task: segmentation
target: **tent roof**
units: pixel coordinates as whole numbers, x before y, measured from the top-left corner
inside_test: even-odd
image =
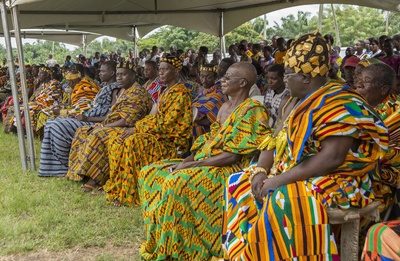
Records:
[[[93,32],[124,39],[132,40],[132,26],[136,25],[139,35],[143,36],[152,30],[163,25],[171,25],[183,27],[219,36],[220,32],[220,16],[223,11],[224,27],[224,33],[228,32],[247,21],[263,14],[285,8],[302,5],[328,3],[361,5],[385,10],[396,11],[400,10],[399,0],[297,0],[173,0],[156,0],[152,1],[134,0],[115,0],[111,2],[107,0],[70,0],[66,1],[56,0],[11,0],[11,6],[19,6],[20,14],[20,28],[48,28],[67,29]]]

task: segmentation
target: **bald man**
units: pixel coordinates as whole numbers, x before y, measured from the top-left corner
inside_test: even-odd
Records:
[[[217,121],[212,124],[210,133],[200,136],[194,143],[191,150],[192,154],[185,159],[172,161],[166,160],[154,163],[143,168],[139,175],[139,192],[145,224],[147,225],[147,241],[141,245],[140,254],[144,259],[163,260],[172,256],[185,257],[181,260],[209,260],[213,256],[222,258],[221,239],[223,208],[223,189],[227,178],[231,174],[250,164],[250,160],[263,138],[271,132],[268,123],[268,115],[263,105],[249,98],[249,90],[256,81],[256,71],[251,63],[238,63],[230,66],[221,81],[223,94],[228,95],[232,98],[223,104],[217,116]],[[172,226],[168,225],[174,220],[180,220]]]

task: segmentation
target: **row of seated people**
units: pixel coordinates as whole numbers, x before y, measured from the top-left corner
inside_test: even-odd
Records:
[[[58,117],[47,121],[44,128],[39,176],[65,175],[72,180],[85,180],[83,191],[96,191],[101,186],[106,193],[107,203],[119,206],[141,206],[146,229],[146,241],[140,246],[140,255],[145,260],[208,260],[213,257],[224,257],[234,260],[290,260],[298,258],[325,259],[338,259],[338,252],[326,212],[327,208],[361,208],[376,200],[382,201],[382,212],[393,199],[393,192],[397,184],[399,159],[397,153],[397,144],[399,97],[390,93],[396,75],[386,64],[372,64],[367,61],[361,73],[359,88],[355,90],[336,81],[328,81],[329,59],[329,46],[319,34],[308,34],[294,41],[285,58],[285,74],[284,81],[291,96],[287,101],[281,96],[273,95],[268,105],[276,109],[268,111],[264,105],[248,97],[249,93],[257,78],[256,71],[250,63],[236,63],[229,67],[220,82],[221,104],[218,113],[206,118],[211,124],[209,131],[193,140],[189,157],[178,159],[178,151],[184,151],[188,148],[193,131],[193,101],[189,89],[176,79],[183,63],[177,57],[162,57],[159,67],[159,79],[164,83],[158,92],[158,100],[152,112],[152,97],[146,89],[135,83],[130,63],[120,64],[116,72],[116,79],[121,89],[109,100],[116,100],[109,114],[101,116]],[[267,73],[271,78],[284,79],[278,69]],[[203,78],[214,69],[206,66],[201,72]],[[79,79],[79,74],[71,72],[69,80]],[[257,163],[252,166],[251,160],[258,157]],[[276,119],[270,119],[270,115],[275,115]]]

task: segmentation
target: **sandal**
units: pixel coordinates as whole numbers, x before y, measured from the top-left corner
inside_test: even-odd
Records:
[[[97,196],[103,193],[104,191],[103,187],[99,186],[101,187],[99,187],[91,192],[90,195],[93,196]]]
[[[88,192],[93,191],[93,190],[98,188],[98,185],[91,185],[87,183],[85,184],[84,184],[79,188],[84,192]]]

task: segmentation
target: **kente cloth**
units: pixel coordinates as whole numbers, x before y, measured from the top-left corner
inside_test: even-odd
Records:
[[[105,127],[97,129],[88,134],[86,130],[90,127],[81,127],[76,132],[71,147],[69,158],[67,178],[73,180],[80,180],[85,176],[89,177],[96,181],[99,185],[104,185],[109,176],[109,161],[108,144],[110,140],[110,135],[118,135],[124,132],[127,128],[113,128]],[[102,123],[107,124],[115,122],[121,119],[125,119],[125,127],[133,126],[147,115],[151,110],[152,104],[151,97],[147,91],[137,83],[124,92],[118,98],[116,103],[111,107],[111,112]]]
[[[274,58],[275,60],[275,64],[283,64],[284,62],[284,58],[287,52],[287,50],[286,50],[282,52],[278,50],[275,54]]]
[[[315,177],[289,184],[270,192],[263,204],[254,201],[250,195],[251,188],[248,170],[230,176],[225,191],[225,213],[223,240],[225,249],[231,260],[339,260],[338,253],[326,211],[327,207],[344,209],[364,207],[374,200],[370,176],[366,173],[377,168],[377,161],[388,149],[388,131],[375,111],[366,104],[365,100],[348,86],[341,86],[334,82],[330,82],[304,99],[291,113],[288,123],[287,132],[288,144],[278,169],[279,173],[283,173],[315,154],[321,149],[321,143],[325,138],[333,136],[347,136],[359,140],[358,147],[349,151],[342,165],[328,175]]]
[[[210,131],[210,126],[197,124],[196,121],[200,120],[206,117],[211,124],[216,121],[219,110],[223,103],[228,100],[227,96],[222,93],[222,90],[214,85],[211,88],[202,90],[193,101],[193,107],[197,107],[197,115],[194,123],[193,130],[193,140],[194,140],[201,135],[205,133]]]
[[[201,84],[198,83],[193,81],[187,81],[183,83],[190,91],[191,93],[191,97],[192,101],[196,98],[199,92],[202,88]]]
[[[369,229],[364,247],[362,254],[361,261],[396,261],[400,260],[400,220],[394,220],[390,221],[376,224]]]
[[[139,205],[139,201],[137,191],[137,179],[139,171],[142,167],[164,158],[176,157],[178,150],[185,151],[188,149],[188,144],[192,134],[192,104],[189,90],[182,83],[178,83],[165,90],[160,96],[156,114],[146,116],[143,120],[137,122],[134,129],[134,134],[126,138],[123,142],[119,142],[117,136],[112,136],[109,143],[110,159],[110,178],[105,185],[104,188],[107,194],[107,203],[111,203],[117,200],[126,206]]]
[[[281,103],[282,99],[288,96],[290,96],[289,90],[288,89],[284,89],[284,91],[279,94],[277,94],[274,90],[268,89],[267,90],[264,97],[264,104],[266,107],[269,113],[270,118],[269,119],[269,124],[271,128],[275,128],[277,125],[277,121],[279,114],[279,110]]]
[[[194,161],[200,161],[217,156],[225,152],[242,155],[241,161],[224,167],[205,166],[183,169],[170,173],[169,168],[172,164],[178,164],[183,160],[164,160],[150,165],[143,168],[139,175],[139,192],[146,231],[146,241],[140,246],[140,254],[143,260],[210,260],[212,256],[223,257],[221,237],[223,208],[223,188],[229,175],[249,165],[250,160],[254,155],[259,144],[270,131],[267,112],[261,104],[249,98],[239,105],[223,123],[218,120],[212,125],[210,132],[199,137],[193,144]]]
[[[30,98],[33,100],[28,103],[30,111],[31,124],[33,129],[36,130],[37,121],[39,112],[43,109],[47,108],[53,105],[54,102],[59,100],[61,96],[61,88],[57,80],[50,80],[41,84],[36,93]],[[24,113],[23,107],[21,107],[21,117],[23,117]]]
[[[97,95],[97,93],[102,89],[93,82],[94,81],[89,81],[84,78],[75,85],[70,97],[69,106],[63,108],[68,110],[68,115],[75,116],[73,115],[83,114],[94,106],[93,101]],[[52,111],[54,106],[50,106],[50,107],[43,109],[38,115],[37,123],[36,127],[36,131],[39,131],[45,124],[48,120],[57,117]]]
[[[164,83],[158,79],[160,78],[158,77],[153,81],[151,82],[147,81],[144,86],[147,90],[151,96],[153,101],[153,103],[158,103],[158,99],[159,91],[164,85]]]
[[[58,117],[57,118],[48,120],[44,127],[44,137],[42,141],[40,156],[40,165],[38,175],[41,176],[65,175],[68,171],[68,162],[69,154],[73,138],[77,129],[84,126],[88,126],[94,124],[93,122],[88,122],[80,121],[74,118]],[[120,88],[116,82],[115,82],[103,87],[98,93],[94,101],[94,106],[86,112],[86,117],[101,117],[106,115],[110,110],[112,99],[112,94],[114,90]]]
[[[395,196],[395,191],[400,181],[400,177],[399,173],[400,167],[400,96],[393,94],[391,94],[381,103],[374,108],[379,114],[382,120],[388,129],[389,131],[389,150],[380,161],[378,179],[372,180],[373,190],[376,198],[381,204],[379,208],[380,212],[384,212],[394,200],[398,203],[397,199]],[[400,213],[396,213],[396,218],[400,218]],[[397,189],[397,193],[400,194],[400,189]],[[395,212],[398,212],[397,207]]]

